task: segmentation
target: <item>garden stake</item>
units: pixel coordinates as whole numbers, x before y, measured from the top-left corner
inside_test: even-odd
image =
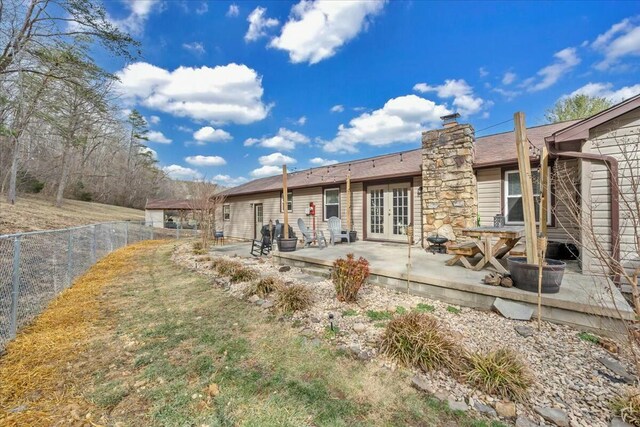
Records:
[[[539,251],[538,268],[538,316],[537,314],[538,331],[542,330],[541,329],[541,305],[542,283],[542,269],[544,261],[547,243],[546,237],[539,237],[537,243]]]
[[[413,227],[411,223],[407,228],[408,248],[408,252],[407,273],[407,293],[409,296],[410,292],[410,278],[411,256],[411,251],[413,232]]]

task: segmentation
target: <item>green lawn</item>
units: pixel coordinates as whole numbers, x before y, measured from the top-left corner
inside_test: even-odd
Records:
[[[410,388],[410,373],[399,370],[394,372],[378,367],[377,362],[363,363],[342,355],[325,342],[319,344],[300,337],[289,321],[283,321],[246,302],[233,298],[211,285],[210,279],[178,267],[169,260],[173,244],[164,244],[136,255],[139,269],[122,278],[122,284],[109,287],[103,297],[105,319],[99,327],[88,358],[92,360],[93,377],[83,395],[107,414],[109,424],[168,426],[436,426],[440,425],[487,426],[491,424],[451,412],[436,400]]]

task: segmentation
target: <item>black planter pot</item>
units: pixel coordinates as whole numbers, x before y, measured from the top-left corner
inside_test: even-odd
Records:
[[[508,266],[514,286],[520,289],[532,292],[538,292],[538,265],[532,264],[528,264],[526,257],[509,257],[507,260]],[[546,258],[545,263],[542,268],[542,293],[557,293],[559,292],[566,265],[564,262]]]
[[[297,242],[297,238],[289,238],[287,239],[281,238],[277,240],[278,250],[281,252],[292,252],[296,250]]]

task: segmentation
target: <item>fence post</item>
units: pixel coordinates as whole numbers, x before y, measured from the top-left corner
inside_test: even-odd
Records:
[[[14,240],[13,266],[12,277],[12,291],[11,308],[10,331],[10,339],[15,338],[17,333],[17,315],[19,291],[20,271],[20,263],[21,241],[20,236],[16,236]]]
[[[152,226],[150,228],[150,240],[154,240],[154,227],[152,223]]]
[[[72,275],[73,253],[72,255],[73,244],[72,241],[73,238],[72,233],[73,235],[73,230],[69,230],[68,244],[67,251],[68,258],[67,267],[67,285],[68,287],[71,283],[73,278]]]
[[[180,237],[180,224],[178,224],[176,228],[176,239],[179,239]]]
[[[127,246],[128,244],[128,222],[125,222],[125,239],[124,246]]]
[[[92,237],[91,252],[91,256],[92,264],[96,264],[96,250],[97,240],[96,233],[97,233],[96,229],[96,225],[92,225]]]

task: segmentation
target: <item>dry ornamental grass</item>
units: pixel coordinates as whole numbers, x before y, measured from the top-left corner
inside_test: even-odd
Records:
[[[526,394],[528,388],[533,381],[532,376],[520,359],[519,355],[515,352],[508,349],[499,349],[494,351],[490,351],[483,353],[475,353],[468,356],[469,364],[468,370],[464,375],[467,381],[476,387],[490,394],[506,399],[522,401]]]

